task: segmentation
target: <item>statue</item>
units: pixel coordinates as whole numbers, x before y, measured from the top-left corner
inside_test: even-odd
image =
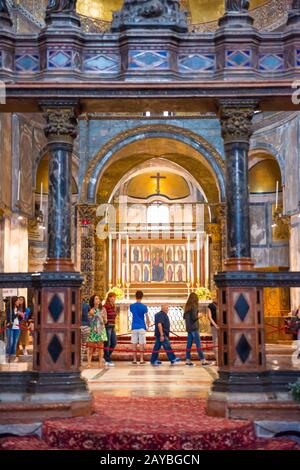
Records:
[[[56,13],[64,11],[72,12],[76,10],[76,6],[77,0],[48,0],[47,12],[50,13]]]
[[[231,12],[244,12],[248,11],[250,5],[250,1],[248,0],[226,0],[225,5],[225,7],[226,11]]]
[[[187,13],[181,10],[180,5],[180,0],[125,0],[122,9],[113,15],[112,31],[115,32],[134,27],[145,28],[173,28],[180,32],[187,32]]]
[[[8,9],[6,0],[0,0],[0,13],[4,14],[9,15],[9,11]]]

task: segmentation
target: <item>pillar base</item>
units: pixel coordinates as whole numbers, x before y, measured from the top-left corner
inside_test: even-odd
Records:
[[[3,424],[38,422],[51,418],[63,418],[79,416],[88,416],[93,412],[94,406],[93,396],[89,393],[85,380],[80,377],[80,373],[60,373],[18,372],[6,373],[4,372],[0,374],[0,419]]]
[[[46,18],[46,24],[48,28],[55,29],[65,29],[72,28],[77,27],[75,28],[80,28],[81,26],[80,18],[78,14],[69,12],[60,12],[58,13],[47,13]]]
[[[254,270],[255,262],[253,259],[249,258],[228,258],[230,259],[226,259],[224,263],[225,271],[252,271]]]
[[[294,421],[300,418],[300,403],[293,401],[289,388],[289,383],[296,382],[299,374],[298,370],[280,371],[265,371],[259,372],[230,372],[220,371],[220,377],[214,382],[212,390],[209,396],[206,411],[209,416],[222,417],[237,419],[266,420],[289,420]]]
[[[44,271],[47,272],[75,272],[75,268],[72,260],[68,258],[64,258],[58,259],[57,258],[53,259],[48,258],[45,263],[44,266]]]
[[[239,29],[249,27],[247,28],[253,27],[254,20],[253,19],[248,13],[249,12],[242,13],[244,12],[227,12],[219,21],[219,27],[232,28],[237,28]]]

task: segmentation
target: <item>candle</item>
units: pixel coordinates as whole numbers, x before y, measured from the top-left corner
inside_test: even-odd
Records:
[[[187,281],[189,284],[190,280],[190,235],[188,235],[187,238]]]
[[[109,236],[109,281],[110,287],[112,284],[112,238],[110,234]]]
[[[197,284],[201,283],[200,282],[200,235],[201,234],[197,233]]]
[[[121,234],[119,234],[118,241],[118,283],[120,284],[122,283],[121,274]]]
[[[190,274],[191,280],[192,287],[194,284],[194,275],[193,264],[191,261],[190,266],[190,270],[191,276]]]
[[[206,235],[206,243],[205,258],[206,262],[205,263],[205,286],[208,287],[209,283],[209,237],[210,236]]]
[[[42,206],[43,192],[43,183],[41,183],[41,187],[40,200],[40,212],[42,212]]]
[[[278,199],[279,185],[279,181],[277,181],[276,184],[276,205],[275,207],[277,211],[278,205]]]
[[[130,282],[129,273],[129,255],[130,257],[129,250],[129,237],[127,234],[126,239],[126,281],[129,285]]]
[[[21,176],[21,172],[19,169],[18,178],[18,184],[17,197],[17,201],[20,201],[20,184]]]

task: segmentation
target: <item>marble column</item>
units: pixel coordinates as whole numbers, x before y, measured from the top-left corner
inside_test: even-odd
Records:
[[[45,134],[48,139],[49,159],[49,182],[48,205],[48,244],[47,259],[44,270],[49,271],[70,271],[75,270],[71,258],[71,180],[72,160],[73,142],[77,135],[77,124],[75,103],[70,102],[63,104],[59,107],[59,103],[47,104],[43,106],[45,116],[47,124],[45,128]]]
[[[226,159],[226,192],[227,214],[227,269],[251,269],[254,263],[251,260],[250,221],[248,177],[248,157],[252,119],[257,103],[251,100],[245,100],[243,101],[226,101],[221,103],[220,114]]]
[[[42,402],[51,401],[67,404],[64,416],[68,416],[90,414],[92,407],[92,400],[87,388],[86,382],[81,378],[80,370],[81,360],[81,338],[80,334],[81,318],[81,287],[83,279],[80,273],[76,272],[71,257],[71,158],[74,140],[77,134],[77,102],[71,101],[64,102],[49,101],[40,103],[46,120],[45,134],[48,139],[49,163],[48,221],[48,257],[44,267],[44,272],[40,273],[35,293],[35,325],[33,371],[33,377],[29,385],[29,390],[35,396],[35,400]],[[60,416],[58,407],[53,414]]]
[[[251,257],[249,204],[248,177],[248,156],[252,119],[257,103],[251,100],[235,100],[221,102],[220,114],[226,161],[226,198],[227,220],[227,258],[224,264],[225,271],[214,277],[218,288],[218,309],[219,343],[218,353],[219,377],[214,383],[208,402],[208,411],[209,415],[228,416],[235,416],[232,410],[232,403],[251,401],[251,391],[258,393],[263,392],[266,368],[263,308],[263,291],[261,287],[257,287],[254,270],[254,262]],[[240,279],[240,274],[243,270],[249,278],[249,282],[243,283]]]

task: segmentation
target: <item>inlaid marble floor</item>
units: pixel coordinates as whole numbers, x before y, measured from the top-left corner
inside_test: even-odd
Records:
[[[164,363],[158,367],[151,366],[150,364],[143,365],[135,365],[119,362],[114,368],[96,369],[83,369],[82,374],[88,381],[89,388],[94,394],[99,395],[108,394],[112,396],[121,396],[125,397],[142,396],[189,397],[206,398],[212,382],[217,375],[217,368],[212,366],[206,367],[202,367],[198,364],[194,367],[185,366],[185,364],[172,366],[168,363]]]

